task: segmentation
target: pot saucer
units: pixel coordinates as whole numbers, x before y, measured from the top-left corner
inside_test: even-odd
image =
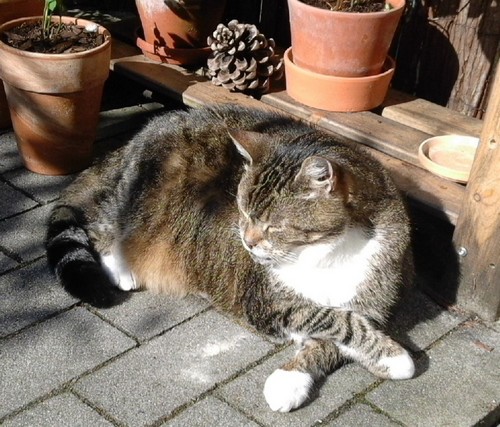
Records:
[[[426,140],[420,145],[418,154],[421,164],[427,169],[433,173],[447,179],[462,183],[467,183],[475,154],[479,141],[476,137],[456,135],[444,135],[432,137]]]
[[[394,59],[387,57],[381,74],[362,77],[342,77],[320,74],[297,66],[293,61],[292,48],[288,48],[284,55],[287,92],[294,99],[308,106],[329,111],[342,112],[353,112],[370,110],[380,105],[386,96],[395,68]]]

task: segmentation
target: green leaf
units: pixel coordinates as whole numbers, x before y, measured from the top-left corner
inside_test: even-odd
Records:
[[[45,0],[44,10],[43,15],[43,34],[45,38],[49,38],[50,31],[52,24],[51,19],[54,12],[58,9],[60,14],[60,12],[63,0]]]
[[[47,8],[50,12],[52,14],[58,6],[59,2],[58,0],[48,0],[47,3]]]

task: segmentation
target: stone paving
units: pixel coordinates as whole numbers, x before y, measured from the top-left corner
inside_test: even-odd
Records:
[[[294,351],[293,347],[275,342],[217,311],[202,299],[193,297],[177,300],[144,292],[135,293],[122,305],[109,309],[96,309],[81,303],[64,292],[48,270],[42,243],[47,215],[59,193],[73,177],[48,177],[34,174],[24,169],[18,157],[13,132],[9,130],[0,132],[0,423],[4,426],[292,426],[495,426],[500,420],[500,323],[485,323],[472,315],[455,310],[444,310],[417,290],[395,317],[391,334],[411,350],[417,363],[417,378],[399,382],[379,380],[356,364],[346,365],[328,377],[312,402],[288,414],[274,413],[267,407],[262,391],[266,377]],[[128,136],[117,132],[126,128],[116,119],[114,131],[102,126],[102,145],[117,143]]]

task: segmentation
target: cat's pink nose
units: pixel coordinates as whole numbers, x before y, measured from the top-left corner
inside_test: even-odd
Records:
[[[258,240],[254,239],[249,239],[245,237],[244,240],[245,244],[249,249],[253,249],[259,242]]]
[[[245,232],[243,238],[245,244],[249,249],[253,249],[256,246],[262,241],[263,237],[262,233],[258,230],[249,228]]]

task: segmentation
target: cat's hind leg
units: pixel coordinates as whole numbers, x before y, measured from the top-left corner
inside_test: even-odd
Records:
[[[47,257],[49,265],[54,271],[64,288],[74,296],[97,307],[108,307],[118,304],[126,299],[126,294],[114,286],[114,281],[103,266],[99,253],[96,249],[94,243],[85,228],[84,214],[80,208],[63,204],[55,206],[50,216],[48,229],[45,243],[47,251]]]
[[[310,398],[316,382],[324,377],[333,370],[341,363],[341,359],[339,351],[335,344],[331,341],[319,339],[306,339],[301,342],[301,347],[296,354],[294,358],[280,368],[274,371],[267,379],[264,388],[264,395],[267,402],[271,409],[275,411],[288,412],[299,407],[303,404]]]
[[[120,289],[124,291],[129,291],[137,289],[138,285],[134,274],[131,272],[120,245],[119,243],[114,243],[111,248],[110,251],[100,255],[102,265],[110,276],[115,285]]]

